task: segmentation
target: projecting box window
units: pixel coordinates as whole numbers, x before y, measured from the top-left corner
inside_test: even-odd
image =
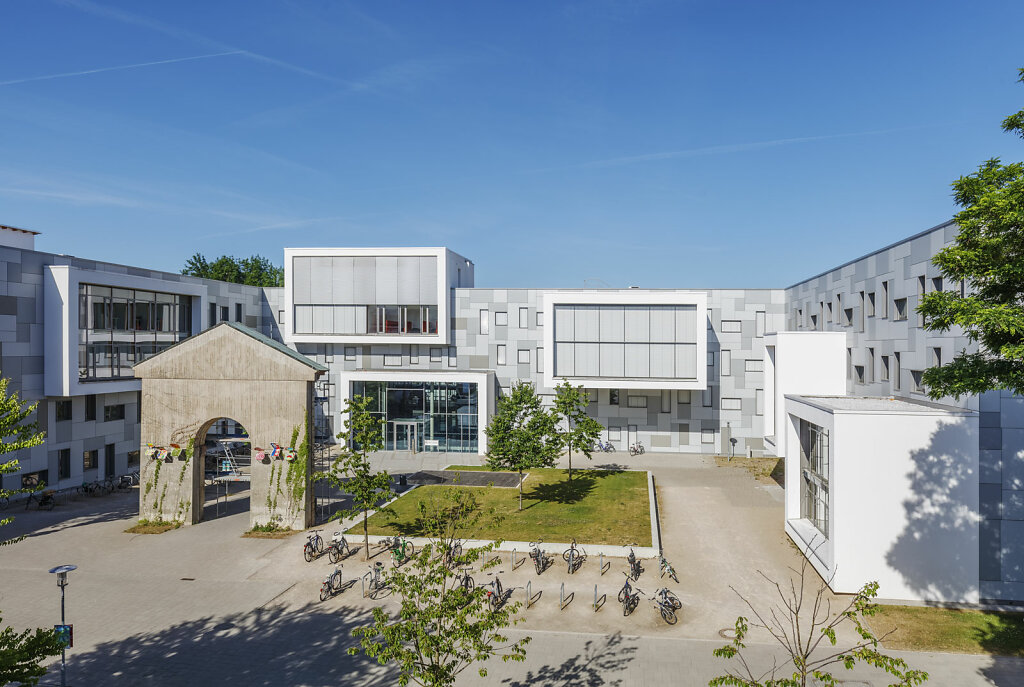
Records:
[[[530,364],[530,353],[531,353],[529,349],[518,349],[517,360],[519,364]]]
[[[356,347],[344,347],[344,360],[347,362],[356,362]]]
[[[441,362],[442,354],[442,348],[432,347],[430,350],[430,362]]]
[[[529,307],[519,307],[519,327],[525,329],[529,327]]]
[[[627,407],[632,408],[648,408],[648,400],[646,396],[628,395],[627,398]]]
[[[508,326],[508,316],[507,312],[495,312],[495,326]]]
[[[701,429],[701,443],[710,445],[714,444],[715,436],[714,430],[710,429]]]
[[[893,321],[902,321],[907,319],[907,298],[894,299],[893,303],[894,312],[893,315]]]
[[[497,365],[506,365],[506,346],[500,343],[497,347]]]

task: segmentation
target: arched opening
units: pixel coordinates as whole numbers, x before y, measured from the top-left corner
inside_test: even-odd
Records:
[[[209,421],[200,427],[195,444],[200,449],[198,455],[203,470],[195,470],[195,477],[202,480],[203,503],[200,517],[201,521],[250,512],[250,491],[252,475],[252,453],[249,433],[241,423],[231,418],[221,417]]]

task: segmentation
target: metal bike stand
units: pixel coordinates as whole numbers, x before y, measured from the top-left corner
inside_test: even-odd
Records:
[[[532,606],[532,599],[533,601],[532,592],[532,581],[528,581],[526,586],[527,602],[527,610]]]
[[[598,601],[598,587],[599,586],[595,585],[594,590],[594,600],[592,606],[595,613],[599,610]]]

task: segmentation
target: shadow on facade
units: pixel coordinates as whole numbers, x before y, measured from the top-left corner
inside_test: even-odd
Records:
[[[580,654],[569,658],[559,665],[546,665],[530,671],[521,679],[508,678],[502,681],[510,687],[527,687],[531,685],[556,685],[560,687],[598,687],[622,685],[624,678],[615,674],[625,672],[637,651],[636,643],[628,643],[619,632],[602,638],[588,641]]]
[[[328,602],[322,605],[310,604],[298,609],[269,608],[217,617],[206,617],[150,633],[138,634],[118,641],[101,644],[91,651],[73,654],[69,662],[68,677],[72,684],[107,685],[158,685],[162,686],[220,684],[257,685],[322,685],[357,684],[369,686],[397,684],[396,674],[361,656],[349,656],[346,650],[356,644],[350,633],[353,628],[370,622],[371,614],[338,607]]]

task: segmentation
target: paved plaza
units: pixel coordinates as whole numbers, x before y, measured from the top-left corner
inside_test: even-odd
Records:
[[[18,521],[3,534],[29,533],[29,539],[0,551],[0,603],[5,623],[14,627],[47,626],[59,621],[59,591],[48,569],[60,563],[76,563],[67,592],[67,617],[75,627],[75,648],[69,652],[70,682],[75,685],[183,685],[232,684],[271,685],[389,685],[395,682],[392,670],[346,654],[352,628],[366,622],[375,602],[361,597],[358,577],[369,568],[358,553],[343,561],[345,589],[325,602],[318,601],[319,584],[331,567],[325,558],[307,564],[301,556],[302,535],[281,539],[240,538],[248,523],[246,492],[233,494],[223,517],[159,535],[124,534],[137,517],[138,492],[75,500],[50,512],[10,510]],[[603,576],[593,556],[571,577],[560,559],[539,578],[528,561],[513,570],[507,553],[497,571],[514,599],[524,601],[527,582],[537,599],[515,631],[533,636],[525,664],[490,663],[487,684],[584,686],[704,684],[727,665],[710,654],[725,641],[717,634],[746,609],[731,587],[763,604],[768,591],[754,569],[783,580],[801,558],[781,532],[782,492],[777,486],[757,483],[742,469],[718,468],[705,457],[647,454],[642,465],[655,474],[666,554],[679,572],[680,584],[667,583],[684,603],[677,626],[667,627],[646,600],[626,619],[615,600],[625,561],[614,558]],[[909,663],[934,672],[933,685],[1018,685],[1024,661],[941,654],[909,654]],[[394,473],[438,468],[449,462],[479,462],[440,456],[381,456],[376,457]],[[649,594],[661,585],[654,560],[636,585]],[[867,685],[887,685],[883,675],[868,671],[843,676]],[[769,662],[773,649],[755,637],[750,651]],[[460,685],[484,684],[473,669],[462,675]],[[608,601],[597,613],[591,608],[595,587]],[[558,610],[562,584],[571,599],[564,611]],[[608,455],[601,455],[592,464],[609,464]],[[619,462],[636,465],[635,459],[618,456]],[[398,607],[393,599],[381,599],[387,607]]]

